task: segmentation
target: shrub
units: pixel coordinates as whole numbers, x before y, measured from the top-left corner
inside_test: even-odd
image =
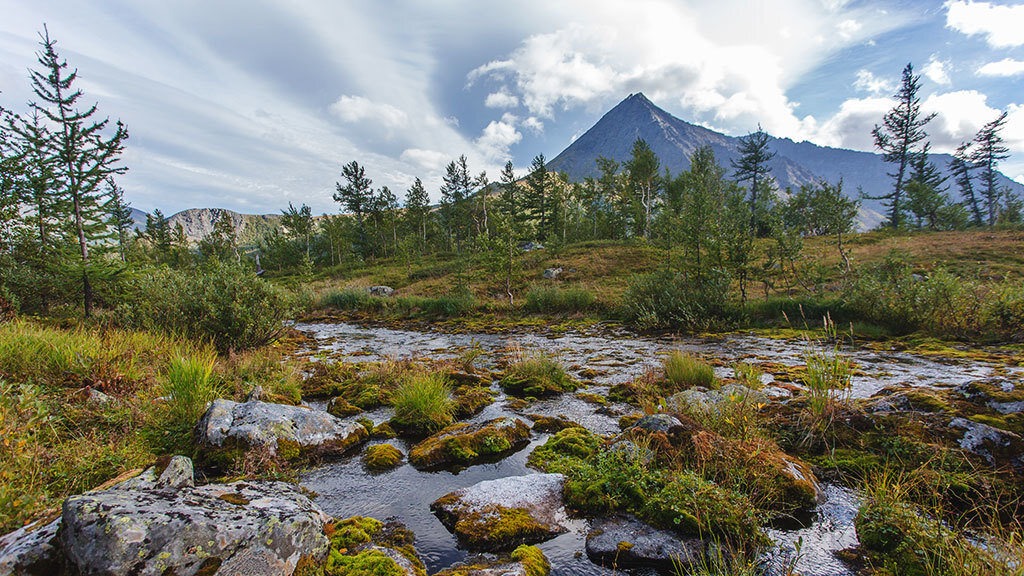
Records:
[[[552,285],[541,285],[533,284],[528,290],[524,307],[527,311],[537,313],[568,312],[581,312],[592,308],[597,300],[594,294],[587,289],[577,286],[562,288]]]
[[[135,278],[133,294],[128,303],[119,309],[119,314],[127,324],[139,328],[164,330],[191,338],[210,340],[220,351],[241,350],[259,347],[275,340],[283,330],[282,323],[292,311],[292,300],[286,292],[257,277],[248,269],[235,265],[212,265],[197,273],[165,269],[150,270]]]
[[[689,354],[680,352],[672,352],[663,361],[665,376],[674,386],[681,388],[687,388],[697,386],[708,388],[718,388],[717,381],[713,368],[698,358]]]
[[[447,377],[440,373],[424,372],[412,372],[407,375],[392,395],[392,401],[395,413],[392,422],[409,431],[420,433],[432,433],[452,423],[454,418],[455,404],[452,395],[452,387]]]
[[[664,268],[653,273],[634,277],[630,282],[624,297],[625,315],[640,329],[673,329],[693,331],[707,330],[732,320],[735,314],[728,297],[730,287],[728,274],[720,271],[706,270],[699,277]]]

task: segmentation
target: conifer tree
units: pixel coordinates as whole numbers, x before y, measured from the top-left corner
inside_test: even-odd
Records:
[[[912,163],[912,171],[909,180],[906,185],[907,201],[907,209],[917,218],[916,227],[921,228],[926,222],[929,229],[936,230],[941,211],[948,201],[944,184],[947,179],[928,159],[929,144],[926,144],[920,152],[916,154]]]
[[[118,164],[128,132],[122,122],[117,122],[112,134],[106,135],[109,119],[93,120],[98,108],[96,103],[84,109],[78,107],[83,93],[73,86],[77,78],[77,70],[69,72],[67,63],[57,55],[55,44],[45,27],[40,42],[42,49],[36,56],[42,70],[30,70],[31,87],[38,100],[30,106],[53,124],[47,148],[54,161],[54,175],[61,183],[60,193],[69,203],[72,209],[71,218],[78,244],[79,259],[77,266],[82,282],[84,315],[90,316],[93,305],[93,276],[103,272],[90,257],[90,250],[103,246],[97,240],[108,235],[109,216],[100,187],[108,176],[124,173],[128,169]]]
[[[339,203],[356,216],[358,240],[357,253],[362,257],[367,256],[367,246],[364,220],[364,216],[370,207],[372,200],[372,180],[366,177],[364,168],[354,160],[342,167],[342,176],[346,181],[345,186],[336,181],[336,191],[333,195],[334,200]]]
[[[468,208],[471,181],[466,156],[462,155],[458,160],[450,162],[447,166],[441,189],[441,198],[440,213],[449,241],[449,247],[454,241],[454,246],[457,252],[462,252],[462,243],[468,223],[470,212]]]
[[[113,178],[108,178],[107,183],[110,208],[110,223],[115,231],[119,250],[119,256],[122,263],[127,263],[126,253],[130,237],[128,232],[134,224],[131,206],[124,198],[124,190],[117,185]]]
[[[962,202],[970,209],[972,224],[980,227],[984,222],[979,201],[973,184],[974,178],[972,171],[974,167],[971,148],[971,142],[962,142],[955,151],[949,164],[949,168],[960,191]]]
[[[768,149],[770,138],[768,134],[764,132],[759,124],[757,130],[739,139],[739,158],[731,161],[733,176],[737,182],[749,182],[748,190],[751,213],[751,225],[757,228],[763,228],[763,222],[764,214],[767,208],[763,192],[770,190],[770,180],[768,163],[775,157],[776,153]]]
[[[888,174],[894,179],[894,187],[891,193],[867,198],[885,201],[888,211],[888,224],[895,229],[902,225],[905,199],[904,187],[907,179],[907,172],[913,159],[918,144],[928,137],[923,128],[936,114],[921,115],[918,93],[920,86],[920,76],[914,76],[912,64],[908,63],[903,72],[900,89],[895,96],[897,103],[884,117],[882,126],[876,125],[872,131],[876,146],[882,153],[884,161],[895,165],[894,171]]]
[[[304,241],[305,247],[305,257],[309,260],[310,254],[311,236],[313,232],[314,224],[310,207],[303,203],[300,208],[297,208],[289,201],[288,209],[282,211],[281,224],[288,236],[293,239],[300,239]]]
[[[429,214],[429,196],[420,178],[417,177],[412,186],[407,191],[405,199],[405,216],[410,228],[419,239],[420,249],[421,254],[425,251],[427,238],[427,221]]]
[[[1009,157],[1008,150],[1000,133],[1005,123],[1008,114],[1004,110],[996,119],[986,124],[977,134],[974,140],[975,148],[972,159],[981,171],[980,178],[982,186],[981,193],[984,199],[988,222],[990,226],[995,225],[1002,203],[1002,188],[998,184],[998,175],[997,168],[1000,161]]]
[[[513,162],[509,159],[503,168],[498,186],[500,190],[499,199],[499,210],[513,234],[517,236],[522,235],[522,225],[524,221],[524,215],[522,211],[521,192],[515,175]]]
[[[536,222],[536,230],[537,238],[542,241],[547,239],[549,220],[549,198],[551,185],[544,155],[540,154],[533,159],[530,172],[526,178],[526,193],[523,199],[524,209],[528,211],[530,222]]]

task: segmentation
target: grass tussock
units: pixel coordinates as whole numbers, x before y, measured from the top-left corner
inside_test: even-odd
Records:
[[[529,352],[522,350],[514,350],[507,360],[507,364],[504,375],[500,382],[503,389],[510,394],[527,397],[538,397],[551,395],[574,390],[580,386],[567,373],[556,357],[540,352]]]
[[[422,433],[431,433],[441,429],[453,422],[456,405],[452,393],[452,385],[446,376],[440,373],[418,371],[407,374],[391,396],[395,413],[391,423],[405,430]]]
[[[574,313],[588,311],[595,306],[597,299],[593,292],[585,288],[578,286],[559,287],[551,284],[532,284],[526,294],[524,308],[527,312],[536,313]]]
[[[840,351],[841,336],[831,318],[827,316],[824,320],[824,337],[820,342],[808,338],[804,358],[807,367],[803,380],[806,392],[807,405],[811,423],[810,429],[819,433],[825,432],[829,426],[832,416],[847,403],[852,377],[852,367],[850,361]]]
[[[663,361],[662,366],[667,380],[680,389],[698,386],[708,388],[718,388],[718,381],[715,375],[713,367],[693,355],[676,351],[669,354]]]

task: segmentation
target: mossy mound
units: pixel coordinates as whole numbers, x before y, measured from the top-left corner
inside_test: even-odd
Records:
[[[394,468],[403,460],[403,453],[397,448],[389,444],[379,444],[367,447],[364,453],[362,460],[365,467],[370,470],[377,471],[382,471]]]
[[[496,558],[490,557],[472,558],[465,563],[441,571],[434,576],[496,576],[500,575],[515,576],[548,576],[550,572],[550,564],[541,550],[534,546],[522,545],[515,549],[509,556]]]
[[[395,522],[383,523],[375,519],[363,517],[354,517],[328,525],[325,531],[330,539],[330,550],[323,572],[324,576],[426,576],[425,567],[413,548],[414,536],[402,524]]]
[[[546,441],[543,445],[536,447],[528,457],[527,461],[529,465],[543,471],[550,471],[555,467],[554,460],[567,458],[578,459],[585,459],[591,456],[602,443],[602,439],[583,427],[569,427],[561,430]]]
[[[533,421],[532,431],[543,433],[555,433],[567,428],[576,428],[583,427],[579,424],[562,416],[547,416],[536,414],[530,414],[526,416]]]
[[[581,385],[570,377],[558,362],[548,356],[540,355],[517,358],[507,366],[504,374],[499,383],[502,388],[507,394],[520,397],[544,397],[577,390]]]
[[[476,424],[457,423],[424,440],[412,448],[409,454],[410,463],[419,468],[431,468],[449,465],[463,465],[499,457],[520,447],[527,443],[530,432],[529,426],[517,418],[504,418],[504,417]]]
[[[574,395],[579,399],[589,403],[603,406],[608,404],[607,398],[598,394],[581,392]]]
[[[495,401],[494,394],[489,388],[475,385],[463,385],[456,388],[454,396],[455,404],[455,418],[462,419],[468,418],[476,414]]]
[[[327,406],[327,412],[332,415],[341,418],[349,417],[361,413],[362,409],[349,403],[344,397],[338,396],[331,399]]]

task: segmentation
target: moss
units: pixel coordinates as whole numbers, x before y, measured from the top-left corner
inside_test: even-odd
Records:
[[[219,499],[227,502],[234,505],[239,506],[244,506],[249,504],[250,500],[238,493],[227,493],[218,497]]]
[[[544,433],[554,433],[567,428],[576,427],[582,427],[577,423],[562,417],[554,417],[535,414],[531,414],[526,416],[534,421],[532,431]]]
[[[326,530],[329,534],[331,547],[340,550],[347,550],[371,541],[380,533],[383,526],[381,522],[373,518],[356,516],[331,524]]]
[[[998,414],[990,415],[983,415],[979,414],[968,417],[973,421],[1024,436],[1024,413],[1018,413],[1016,414],[1002,415]]]
[[[363,457],[363,464],[368,469],[376,471],[380,471],[390,469],[396,466],[402,461],[403,455],[399,449],[389,444],[380,444],[367,447]]]
[[[630,428],[640,420],[644,416],[641,414],[628,414],[621,416],[618,422],[620,429],[625,430]]]
[[[325,576],[404,576],[405,572],[394,560],[379,550],[363,550],[355,555],[344,555],[335,550],[330,551],[324,570]]]
[[[911,406],[915,410],[929,412],[950,412],[951,408],[949,404],[943,397],[939,391],[916,388],[915,389],[907,390],[904,394]]]
[[[597,394],[591,393],[577,393],[576,397],[586,402],[599,405],[605,405],[609,402],[605,397]]]
[[[296,460],[301,454],[301,447],[297,442],[282,438],[278,438],[276,452],[279,457],[285,460]]]
[[[355,415],[363,411],[362,409],[349,403],[344,397],[339,396],[332,398],[327,407],[327,412],[330,414],[339,418],[343,418]]]
[[[549,356],[541,354],[516,358],[509,364],[499,383],[502,388],[507,394],[520,397],[540,397],[554,395],[578,389],[581,385],[572,379],[565,371],[559,363]]]
[[[533,519],[529,511],[522,508],[510,508],[498,505],[489,505],[478,510],[463,514],[453,526],[453,530],[459,539],[469,547],[494,549],[542,539],[550,533],[549,528]]]
[[[461,419],[470,417],[478,413],[485,407],[494,402],[494,394],[489,388],[477,386],[462,385],[455,390],[455,414],[457,418]]]
[[[216,574],[222,564],[222,560],[220,558],[212,557],[208,557],[200,565],[195,573],[195,576],[212,576]]]
[[[529,429],[525,423],[518,419],[499,418],[494,420],[474,425],[463,423],[457,423],[424,440],[412,448],[409,454],[409,460],[414,466],[426,468],[452,464],[468,464],[481,460],[500,455],[526,443],[529,437]]]
[[[371,437],[375,439],[388,439],[395,438],[397,434],[388,422],[383,422],[373,428],[373,431]]]
[[[527,459],[529,465],[543,471],[554,471],[561,468],[558,464],[568,458],[583,460],[590,457],[601,443],[601,439],[583,427],[570,427],[560,431],[550,438],[542,445],[534,449]]]
[[[526,572],[526,576],[547,576],[550,572],[550,564],[541,550],[534,546],[522,545],[512,552],[511,558],[523,564]]]
[[[818,467],[836,470],[846,477],[861,478],[866,474],[875,470],[884,465],[884,460],[878,455],[867,451],[851,448],[837,448],[822,455],[811,457],[811,462]]]
[[[867,554],[873,565],[895,569],[895,573],[911,575],[926,574],[929,567],[938,567],[949,559],[942,559],[942,550],[949,545],[949,533],[933,520],[925,516],[909,504],[885,498],[869,500],[862,505],[855,519],[855,529],[861,547]]]

